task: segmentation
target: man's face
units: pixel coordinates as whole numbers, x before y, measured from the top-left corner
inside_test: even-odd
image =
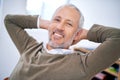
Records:
[[[74,40],[76,31],[77,31],[78,27],[79,20],[80,16],[77,10],[71,7],[65,6],[66,7],[62,7],[57,10],[54,15],[51,21],[51,23],[49,27],[49,45],[54,48],[67,48],[71,45],[73,40]]]

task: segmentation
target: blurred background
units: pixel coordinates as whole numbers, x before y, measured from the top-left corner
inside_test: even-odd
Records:
[[[18,61],[20,56],[18,51],[10,38],[5,28],[4,23],[4,17],[8,14],[14,14],[37,15],[42,15],[40,16],[44,19],[50,20],[56,8],[57,8],[61,5],[67,3],[71,3],[77,6],[82,12],[85,18],[84,28],[89,29],[94,24],[99,24],[113,27],[120,28],[120,0],[0,0],[0,80],[3,80],[3,78],[10,76],[10,75]],[[27,30],[28,33],[39,41],[42,41],[47,42],[48,39],[47,34],[48,34],[46,30],[39,29],[39,30],[34,29],[32,30]],[[84,41],[80,41],[78,44],[74,45],[80,47],[85,47],[91,49],[95,48],[100,44],[96,43],[90,42],[86,40],[82,40]]]

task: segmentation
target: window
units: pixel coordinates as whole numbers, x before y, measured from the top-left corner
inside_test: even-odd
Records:
[[[51,18],[53,14],[56,9],[57,8],[61,5],[69,2],[69,0],[27,0],[27,4],[26,9],[27,9],[27,13],[33,15],[37,14],[46,19],[50,19]]]

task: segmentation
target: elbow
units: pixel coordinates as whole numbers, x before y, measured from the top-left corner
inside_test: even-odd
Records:
[[[7,25],[7,23],[10,23],[10,15],[6,15],[4,19],[4,24]]]
[[[5,27],[8,28],[10,24],[14,23],[12,21],[12,15],[9,14],[5,16],[4,21]]]

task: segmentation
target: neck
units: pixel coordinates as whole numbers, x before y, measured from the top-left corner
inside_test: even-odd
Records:
[[[48,50],[57,49],[59,49],[57,48],[55,48],[51,46],[48,44],[47,43],[46,47]],[[68,47],[64,48],[59,48],[60,49],[68,49]]]

